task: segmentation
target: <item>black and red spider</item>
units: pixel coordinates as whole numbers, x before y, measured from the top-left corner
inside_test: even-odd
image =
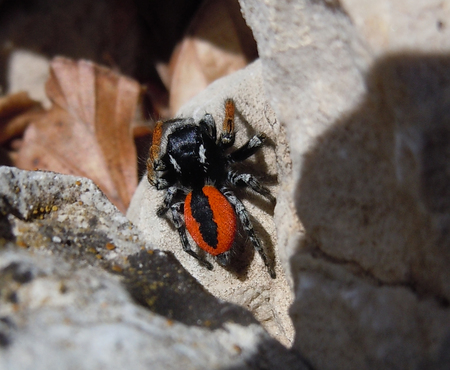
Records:
[[[186,229],[199,247],[215,257],[221,265],[226,266],[230,261],[230,250],[233,245],[237,229],[237,215],[254,248],[263,260],[271,277],[276,277],[273,266],[269,261],[259,240],[255,233],[247,211],[242,203],[232,191],[230,187],[243,186],[249,187],[273,202],[274,198],[268,189],[261,185],[253,175],[246,173],[240,173],[233,168],[234,163],[243,161],[253,155],[262,145],[267,136],[261,133],[255,135],[241,147],[227,154],[227,150],[234,144],[235,137],[234,128],[234,102],[229,98],[225,103],[225,117],[221,134],[217,137],[215,121],[211,114],[205,114],[198,123],[192,118],[178,118],[164,122],[157,121],[147,163],[148,181],[159,190],[166,190],[163,203],[157,211],[157,215],[162,218],[170,209],[172,216],[172,221],[180,236],[183,249],[211,271],[213,267],[211,263],[201,258],[191,247],[187,238]]]

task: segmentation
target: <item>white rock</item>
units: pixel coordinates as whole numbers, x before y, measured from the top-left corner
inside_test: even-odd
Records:
[[[161,204],[164,192],[155,190],[144,177],[134,195],[127,214],[131,221],[140,228],[148,241],[162,249],[171,251],[187,270],[210,292],[221,299],[238,304],[250,310],[268,331],[285,345],[289,346],[293,337],[292,325],[287,314],[288,308],[292,301],[291,291],[284,273],[285,265],[276,257],[276,279],[271,279],[258,253],[252,254],[253,248],[245,236],[237,240],[240,247],[250,252],[242,254],[244,268],[248,265],[248,269],[236,274],[221,267],[212,259],[214,270],[210,271],[203,267],[193,258],[183,251],[178,233],[171,225],[169,219],[156,217],[156,210]],[[277,177],[277,156],[284,150],[283,137],[279,135],[280,125],[264,98],[261,81],[261,64],[256,62],[245,69],[215,82],[180,109],[179,117],[193,117],[197,120],[201,119],[205,113],[212,113],[219,131],[224,117],[224,103],[227,98],[233,98],[236,106],[236,148],[241,145],[257,132],[264,132],[270,139],[268,144],[253,158],[248,160],[248,171],[258,177],[264,185],[268,185],[274,195],[278,194]],[[261,197],[244,190],[239,190],[235,193],[240,197],[251,215],[256,232],[261,239],[265,248],[278,254],[278,250],[275,227],[272,220],[273,212],[271,205]]]
[[[252,369],[282,367],[288,369],[306,368],[302,358],[294,351],[290,351],[268,335],[249,312],[237,306],[219,300],[204,290],[198,282],[182,268],[170,253],[150,249],[152,245],[143,239],[141,234],[107,199],[90,180],[48,172],[24,171],[7,167],[0,167],[0,210],[5,217],[0,218],[0,290],[0,369],[8,369],[117,369],[127,367],[139,369],[168,369],[173,368],[194,369],[235,368]],[[89,200],[83,203],[78,201],[81,192]]]
[[[280,252],[290,262],[296,297],[291,313],[296,331],[294,346],[302,351],[315,367],[323,369],[400,368],[418,368],[425,363],[448,368],[448,362],[434,362],[438,353],[448,352],[450,281],[449,269],[450,255],[448,232],[450,208],[448,204],[448,107],[450,82],[448,53],[449,43],[447,21],[448,3],[436,1],[295,1],[269,1],[240,0],[244,15],[254,33],[261,59],[266,96],[287,134],[293,171],[279,172],[280,188],[275,216]]]

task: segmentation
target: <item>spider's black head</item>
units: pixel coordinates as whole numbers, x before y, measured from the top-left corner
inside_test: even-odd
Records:
[[[204,127],[196,125],[186,125],[175,128],[168,136],[166,152],[162,159],[165,164],[167,169],[172,172],[183,186],[190,188],[200,188],[207,183],[222,183],[225,179],[225,165],[223,149],[216,142],[216,138],[211,135]]]

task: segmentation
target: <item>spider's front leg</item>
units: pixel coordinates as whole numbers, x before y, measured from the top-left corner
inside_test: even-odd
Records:
[[[236,214],[240,220],[243,228],[253,245],[254,249],[258,252],[262,259],[265,265],[268,270],[270,277],[274,279],[276,278],[276,274],[272,263],[270,263],[262,246],[254,231],[254,229],[249,217],[248,213],[243,204],[229,189],[224,188],[220,190],[224,196],[225,196],[235,209]]]
[[[229,163],[233,163],[243,161],[245,160],[257,152],[261,147],[267,138],[264,133],[259,133],[250,138],[246,143],[236,150],[228,155],[227,154],[227,159]]]
[[[211,263],[203,259],[196,253],[192,250],[187,237],[186,229],[183,216],[183,208],[184,202],[179,202],[174,204],[170,208],[172,212],[172,219],[175,227],[178,231],[181,241],[183,250],[187,253],[198,260],[203,266],[210,270],[214,269]]]
[[[160,157],[160,147],[162,136],[163,127],[164,123],[162,121],[158,121],[153,132],[152,144],[149,149],[149,157],[147,161],[147,177],[150,184],[154,186],[159,190],[165,189],[170,186],[169,182],[163,177],[162,172],[166,170],[166,166]]]
[[[225,149],[230,147],[234,144],[235,138],[235,124],[234,120],[235,112],[235,107],[234,103],[232,99],[227,99],[225,102],[225,115],[223,123],[222,132],[219,139],[218,143]]]

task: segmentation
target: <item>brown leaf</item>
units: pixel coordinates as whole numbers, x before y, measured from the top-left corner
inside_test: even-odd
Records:
[[[25,129],[28,125],[37,115],[43,111],[42,105],[29,97],[28,93],[24,92],[20,92],[0,98],[0,145],[10,140],[15,137],[22,135]]]
[[[162,79],[170,89],[170,107],[173,116],[182,105],[216,79],[231,73],[244,67],[251,61],[257,57],[256,45],[251,32],[242,17],[238,2],[233,0],[219,0],[217,1],[208,1],[199,11],[192,23],[186,37],[173,53],[168,70],[159,65],[158,69]]]
[[[121,211],[125,211],[137,185],[137,177],[136,150],[134,145],[132,124],[142,91],[140,85],[135,81],[87,61],[75,62],[71,60],[59,57],[52,60],[50,77],[46,86],[47,94],[54,106],[34,121],[26,130],[21,148],[15,155],[15,166],[26,169],[39,168],[69,174],[84,176],[92,179]]]

